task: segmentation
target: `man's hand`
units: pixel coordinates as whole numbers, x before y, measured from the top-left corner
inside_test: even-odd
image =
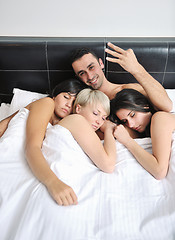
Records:
[[[108,43],[108,45],[111,49],[115,50],[113,51],[107,48],[104,50],[109,54],[111,55],[115,58],[107,57],[106,59],[111,62],[117,63],[128,72],[132,74],[132,75],[139,71],[142,67],[137,60],[136,56],[135,55],[133,50],[132,49],[124,50],[115,45],[111,43]]]
[[[106,59],[111,62],[117,63],[134,77],[140,85],[134,84],[130,84],[130,89],[131,87],[140,92],[148,98],[153,105],[156,110],[168,112],[172,110],[172,102],[170,98],[168,96],[163,86],[146,71],[142,65],[138,62],[136,57],[132,49],[124,50],[118,47],[111,43],[108,43],[108,45],[112,50],[108,49],[104,50],[115,58],[107,57]],[[125,86],[127,86],[126,83]]]

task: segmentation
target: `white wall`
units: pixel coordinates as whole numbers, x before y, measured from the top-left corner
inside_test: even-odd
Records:
[[[101,36],[141,36],[139,37],[145,36],[149,37],[154,36],[163,36],[165,37],[170,36],[175,37],[175,0],[119,0],[121,1],[115,0],[0,0],[0,36],[40,36],[67,37],[71,36],[75,37],[94,36],[100,37]]]

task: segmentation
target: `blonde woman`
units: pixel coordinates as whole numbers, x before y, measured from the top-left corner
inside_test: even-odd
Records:
[[[60,146],[59,139],[61,142],[66,134],[65,131],[69,131],[73,137],[83,150],[89,157],[98,168],[105,172],[110,173],[114,171],[116,160],[116,147],[115,140],[113,134],[115,124],[106,120],[110,112],[110,103],[109,99],[105,94],[98,90],[84,89],[77,96],[75,101],[73,110],[74,114],[71,114],[58,122],[58,125],[56,125],[58,138],[55,139],[57,148],[56,151],[63,151]],[[47,162],[42,159],[39,155],[37,157],[37,150],[33,146],[35,139],[31,140],[33,134],[30,127],[33,124],[29,117],[27,124],[26,153],[27,160],[34,174],[47,188],[50,194],[57,203],[65,206],[73,204],[77,204],[77,197],[75,193],[71,187],[67,185],[63,182],[51,171]],[[103,145],[96,133],[99,128],[102,128],[104,135],[104,142]],[[63,136],[61,140],[60,139],[61,133]],[[69,152],[69,144],[67,150]]]

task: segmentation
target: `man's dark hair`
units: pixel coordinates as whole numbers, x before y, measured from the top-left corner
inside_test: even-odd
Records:
[[[72,51],[70,58],[70,64],[73,65],[71,64],[85,55],[90,53],[91,54],[97,59],[98,62],[99,60],[97,56],[93,50],[85,47],[81,47],[83,48],[78,48]]]

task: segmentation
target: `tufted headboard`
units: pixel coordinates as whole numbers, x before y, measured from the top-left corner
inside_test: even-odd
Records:
[[[109,41],[124,49],[133,48],[138,60],[152,76],[156,79],[167,89],[175,89],[175,38],[144,38],[110,37],[112,38],[104,37],[73,38],[61,37],[57,38],[39,37],[0,37],[0,98],[1,102],[10,102],[13,95],[13,87],[42,93],[49,93],[57,83],[75,75],[68,61],[71,51],[76,48],[85,46],[94,50],[103,61],[105,66],[105,73],[108,80],[114,83],[121,83],[136,82],[132,75],[123,70],[119,65],[113,63],[109,63],[105,60],[106,54],[104,50]]]

